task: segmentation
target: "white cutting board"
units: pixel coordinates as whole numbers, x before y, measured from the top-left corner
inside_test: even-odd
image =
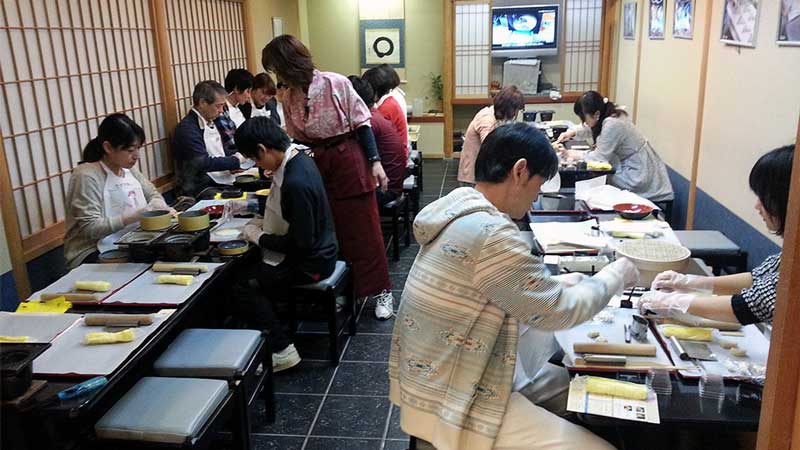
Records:
[[[75,281],[105,281],[111,284],[110,291],[94,293],[89,291],[79,291],[83,293],[93,293],[101,300],[111,295],[116,291],[130,282],[150,267],[150,264],[128,263],[114,263],[112,264],[84,264],[74,269],[64,276],[46,288],[36,292],[30,296],[27,300],[38,300],[40,295],[46,293],[61,293],[74,292],[73,288]]]
[[[713,354],[717,357],[718,361],[698,361],[698,365],[702,367],[707,373],[720,375],[729,379],[747,379],[748,377],[729,371],[724,364],[724,360],[751,362],[766,367],[768,357],[770,342],[755,325],[747,325],[740,329],[746,335],[742,337],[728,336],[720,336],[723,340],[736,342],[739,347],[747,351],[747,356],[743,357],[732,356],[729,351],[724,349],[716,342],[702,342],[707,344]],[[674,361],[680,361],[679,356],[667,338],[663,338],[669,352]],[[688,377],[700,377],[702,374],[700,370],[680,370],[681,375]]]
[[[0,335],[5,336],[28,336],[27,343],[49,343],[58,335],[71,326],[83,316],[79,314],[33,313],[20,313],[0,312]]]
[[[603,311],[608,311],[614,314],[614,321],[610,323],[598,322],[591,320],[573,328],[556,332],[554,336],[565,353],[564,363],[569,367],[573,367],[577,357],[583,357],[583,353],[577,355],[573,350],[573,343],[579,343],[596,342],[587,336],[590,331],[596,331],[611,344],[625,344],[623,324],[631,325],[632,315],[639,312],[635,309],[608,307]],[[637,365],[644,365],[648,363],[653,363],[663,366],[673,366],[672,362],[653,334],[649,329],[646,343],[656,345],[656,357],[634,356],[628,356],[628,360]],[[611,370],[628,371],[632,370],[620,367],[610,366],[599,366]],[[644,343],[631,338],[631,343]],[[690,363],[682,362],[681,366],[688,366]]]
[[[149,336],[160,327],[174,310],[163,310],[155,314],[153,324],[134,328],[135,338],[132,342],[100,345],[85,345],[83,341],[87,333],[106,331],[103,326],[85,326],[82,319],[78,321],[71,327],[54,339],[51,347],[33,361],[33,374],[97,376],[109,374],[116,370],[129,356],[133,352],[146,341]]]
[[[104,300],[104,304],[152,305],[178,305],[189,299],[218,268],[224,265],[224,263],[203,263],[208,267],[208,271],[194,277],[192,283],[188,286],[169,284],[157,284],[156,279],[161,275],[165,275],[166,273],[148,270],[135,280],[120,290]]]

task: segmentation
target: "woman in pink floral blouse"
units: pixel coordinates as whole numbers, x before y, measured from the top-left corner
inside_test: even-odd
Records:
[[[376,299],[375,315],[380,319],[389,319],[393,313],[393,301],[384,244],[374,192],[377,186],[386,191],[388,180],[381,165],[370,123],[371,114],[346,77],[332,72],[321,72],[315,68],[309,51],[300,40],[290,35],[282,35],[272,40],[262,51],[262,62],[264,69],[275,73],[280,81],[288,85],[283,104],[287,133],[298,143],[305,144],[313,150],[314,158],[323,178],[334,219],[342,257],[353,265],[356,296],[374,295]]]

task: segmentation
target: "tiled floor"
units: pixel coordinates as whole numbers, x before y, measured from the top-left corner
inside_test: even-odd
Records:
[[[388,360],[394,319],[379,321],[373,317],[373,302],[368,302],[360,309],[357,336],[346,338],[339,367],[331,367],[325,358],[327,347],[325,339],[301,338],[296,343],[303,360],[298,367],[276,374],[277,421],[267,426],[263,420],[263,404],[256,403],[253,418],[253,448],[259,450],[403,450],[408,448],[408,437],[400,430],[398,410],[389,403]],[[456,177],[457,161],[437,160],[426,160],[424,164],[422,207],[459,186]],[[419,248],[412,240],[412,246],[402,249],[400,261],[393,261],[389,256],[389,270],[397,309],[408,271]],[[313,330],[315,324],[303,323],[301,330]]]

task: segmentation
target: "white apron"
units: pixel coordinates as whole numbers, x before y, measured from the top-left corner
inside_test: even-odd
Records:
[[[251,118],[256,117],[265,117],[270,118],[271,116],[271,111],[268,110],[265,106],[261,108],[257,108],[254,103],[251,102],[252,109],[251,110]]]
[[[286,152],[280,167],[274,173],[269,195],[266,202],[262,225],[262,230],[269,234],[280,236],[288,234],[289,223],[285,221],[282,215],[281,204],[281,187],[286,165],[297,153],[292,145]],[[285,255],[281,253],[262,248],[262,260],[265,264],[276,266],[285,260]]]
[[[132,174],[130,170],[124,169],[121,177],[113,173],[104,163],[100,163],[107,175],[103,191],[104,213],[106,217],[119,217],[137,211],[147,206],[147,202],[141,184]],[[138,224],[134,223],[98,241],[97,248],[100,253],[118,248],[114,243],[118,241],[122,236],[133,229]]]
[[[229,103],[227,103],[228,109],[228,115],[230,119],[234,122],[236,128],[238,128],[246,119],[241,111],[238,106],[233,106]]]
[[[207,153],[212,157],[226,157],[223,147],[220,134],[217,128],[206,124],[204,127],[204,142]],[[225,171],[208,172],[208,174],[215,183],[223,185],[233,185],[236,177],[227,170]]]

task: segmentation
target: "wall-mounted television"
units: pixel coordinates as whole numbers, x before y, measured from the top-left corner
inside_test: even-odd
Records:
[[[518,6],[496,7],[492,8],[492,55],[496,57],[529,57],[553,55],[557,55],[558,51],[559,23],[559,5],[530,5],[526,6]]]

